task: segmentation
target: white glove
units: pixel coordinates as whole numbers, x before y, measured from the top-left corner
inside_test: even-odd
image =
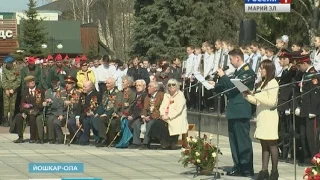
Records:
[[[299,107],[295,109],[295,114],[296,116],[300,116],[300,107]]]
[[[290,108],[289,110],[285,110],[285,115],[290,115]]]
[[[316,117],[316,115],[314,114],[309,114],[309,117],[310,119]]]

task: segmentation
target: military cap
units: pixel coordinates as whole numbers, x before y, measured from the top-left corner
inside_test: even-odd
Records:
[[[55,75],[54,74],[51,78],[52,83],[54,81],[59,81],[59,77]]]
[[[26,82],[34,81],[35,79],[36,78],[32,75],[29,75],[25,77],[24,80]]]
[[[4,58],[4,63],[11,63],[15,61],[15,60],[12,56],[8,56]]]
[[[296,64],[300,64],[306,62],[306,63],[310,63],[311,62],[310,57],[309,55],[299,55],[301,56],[293,57],[294,61],[295,59]]]
[[[56,61],[60,61],[64,59],[62,58],[61,54],[57,54],[59,55],[56,55],[55,59]]]
[[[282,49],[279,54],[278,57],[281,58],[287,58],[285,57],[290,58],[291,57],[290,52],[286,49]]]
[[[48,55],[47,59],[49,60],[47,61],[52,60],[53,60],[53,56],[52,55]]]
[[[84,55],[82,55],[81,59],[82,61],[86,61],[87,59],[88,58]]]
[[[80,56],[79,58],[78,55],[75,59],[75,63],[77,63],[77,64],[81,62]]]
[[[35,64],[36,59],[35,58],[31,56],[32,57],[28,57],[28,64]]]
[[[71,76],[67,76],[65,79],[65,82],[74,83],[78,82],[77,81],[77,79],[76,78]]]
[[[64,60],[68,60],[69,59],[69,55],[68,57],[67,53],[64,59]]]

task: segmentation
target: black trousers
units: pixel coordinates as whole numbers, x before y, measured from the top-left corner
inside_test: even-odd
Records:
[[[16,130],[19,137],[19,138],[23,138],[23,133],[24,121],[29,121],[30,129],[30,140],[38,140],[37,126],[36,121],[36,116],[34,115],[28,115],[26,120],[24,120],[21,113],[18,113],[15,117],[16,126]]]
[[[115,137],[116,134],[120,131],[120,127],[121,123],[120,124],[120,119],[116,118],[115,119],[111,119],[108,117],[101,117],[100,120],[99,130],[98,131],[99,137],[103,139],[108,141],[108,143],[111,143]],[[109,124],[110,122],[109,130],[107,130]]]
[[[253,167],[253,157],[252,142],[249,134],[250,130],[250,119],[228,119],[228,127],[229,141],[232,154],[232,156],[234,164],[234,169],[235,169],[242,172],[247,171],[248,171],[252,174],[254,172]]]
[[[319,139],[315,136],[317,136],[317,129],[318,123],[315,117],[310,119],[307,117],[302,118],[301,116],[300,121],[300,138],[303,151],[303,156],[306,160],[306,158],[311,158],[316,154],[319,152],[318,146],[319,142],[318,143]]]

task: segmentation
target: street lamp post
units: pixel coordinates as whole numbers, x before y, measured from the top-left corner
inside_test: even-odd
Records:
[[[62,43],[60,41],[59,44],[55,46],[56,42],[55,44],[56,41],[54,37],[50,37],[49,40],[51,43],[51,53],[54,54],[55,54],[55,48],[60,49],[64,48],[63,47]],[[40,46],[44,49],[48,48],[48,45],[44,43],[45,44],[43,44]]]

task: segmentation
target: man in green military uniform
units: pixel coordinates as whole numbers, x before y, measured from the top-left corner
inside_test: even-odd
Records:
[[[38,132],[40,139],[39,143],[43,143],[44,137],[44,125],[48,126],[47,127],[47,132],[49,143],[51,144],[55,143],[54,129],[53,122],[56,120],[62,121],[64,119],[63,112],[64,106],[64,102],[62,98],[60,97],[65,97],[66,95],[66,91],[60,86],[59,79],[57,76],[53,76],[52,79],[52,85],[51,83],[52,88],[48,89],[45,93],[45,101],[43,102],[43,106],[46,110],[45,111],[45,117],[43,113],[42,116],[38,116],[36,119]]]
[[[229,141],[233,159],[234,165],[233,169],[226,175],[235,176],[243,176],[248,177],[253,176],[254,171],[253,168],[253,159],[252,142],[249,135],[250,129],[250,120],[252,116],[252,110],[251,106],[248,101],[245,100],[242,95],[239,91],[230,80],[228,76],[226,76],[222,69],[218,69],[217,73],[221,79],[216,83],[212,82],[213,85],[215,85],[215,90],[220,92],[224,91],[228,89],[234,88],[234,89],[225,94],[228,96],[228,102],[226,114],[226,118],[228,119],[228,129]],[[254,80],[255,74],[248,64],[244,63],[243,57],[243,53],[239,49],[235,49],[229,52],[230,60],[231,63],[236,69],[232,78],[247,80],[244,82],[248,88],[252,90],[254,86]]]
[[[56,67],[51,68],[51,69],[49,73],[49,81],[51,81],[51,79],[55,76],[57,76],[59,79],[60,84],[63,88],[65,87],[65,83],[64,80],[67,75],[68,70],[65,66],[64,68],[62,61],[63,62],[62,56],[59,54],[58,54],[55,59],[56,61]]]
[[[76,84],[76,80],[77,81],[75,77],[67,76],[65,80],[66,86],[66,87],[62,92],[62,96],[61,96],[64,101],[64,117],[69,119],[58,120],[60,119],[58,119],[54,120],[54,129],[57,140],[57,144],[63,142],[63,132],[61,127],[63,127],[66,123],[66,121],[75,121],[75,113],[78,107],[79,103],[79,99],[81,92],[79,91],[75,88]],[[69,130],[70,134],[70,138],[72,138],[73,137],[75,132],[71,130]],[[70,128],[68,125],[66,128]]]
[[[42,77],[41,79],[43,86],[44,89],[48,89],[51,85],[51,82],[49,78],[50,66],[49,68],[47,59],[43,59],[41,69],[40,68]]]
[[[15,106],[17,95],[18,88],[20,87],[21,81],[20,73],[18,69],[14,67],[13,62],[16,60],[11,56],[6,56],[4,60],[5,66],[3,67],[2,76],[3,99],[4,115],[6,117],[4,121],[4,126],[9,126],[10,119],[13,117],[15,110]]]
[[[105,146],[113,140],[109,138],[107,138],[107,133],[110,137],[109,129],[110,131],[112,121],[117,121],[119,121],[115,119],[113,120],[113,116],[115,104],[116,97],[119,91],[118,90],[115,86],[116,81],[112,78],[108,78],[106,82],[106,89],[107,89],[103,94],[102,98],[102,102],[99,106],[97,113],[100,117],[100,123],[96,126],[99,127],[98,134],[99,132],[99,137],[101,140],[101,142],[95,146],[98,147],[103,147]],[[113,122],[113,124],[115,123],[119,123],[117,122]]]
[[[76,78],[77,74],[77,73],[80,69],[80,65],[81,59],[77,56],[75,59],[74,64],[70,69],[69,67],[68,75],[69,75]]]
[[[21,71],[21,77],[22,83],[24,79],[24,78],[30,75],[34,76],[35,78],[36,87],[43,89],[43,87],[41,81],[41,71],[39,67],[35,65],[35,58],[33,57],[28,57],[27,63],[29,64],[27,66],[22,68]],[[25,87],[25,83],[23,83],[22,84],[22,91],[23,91]]]

